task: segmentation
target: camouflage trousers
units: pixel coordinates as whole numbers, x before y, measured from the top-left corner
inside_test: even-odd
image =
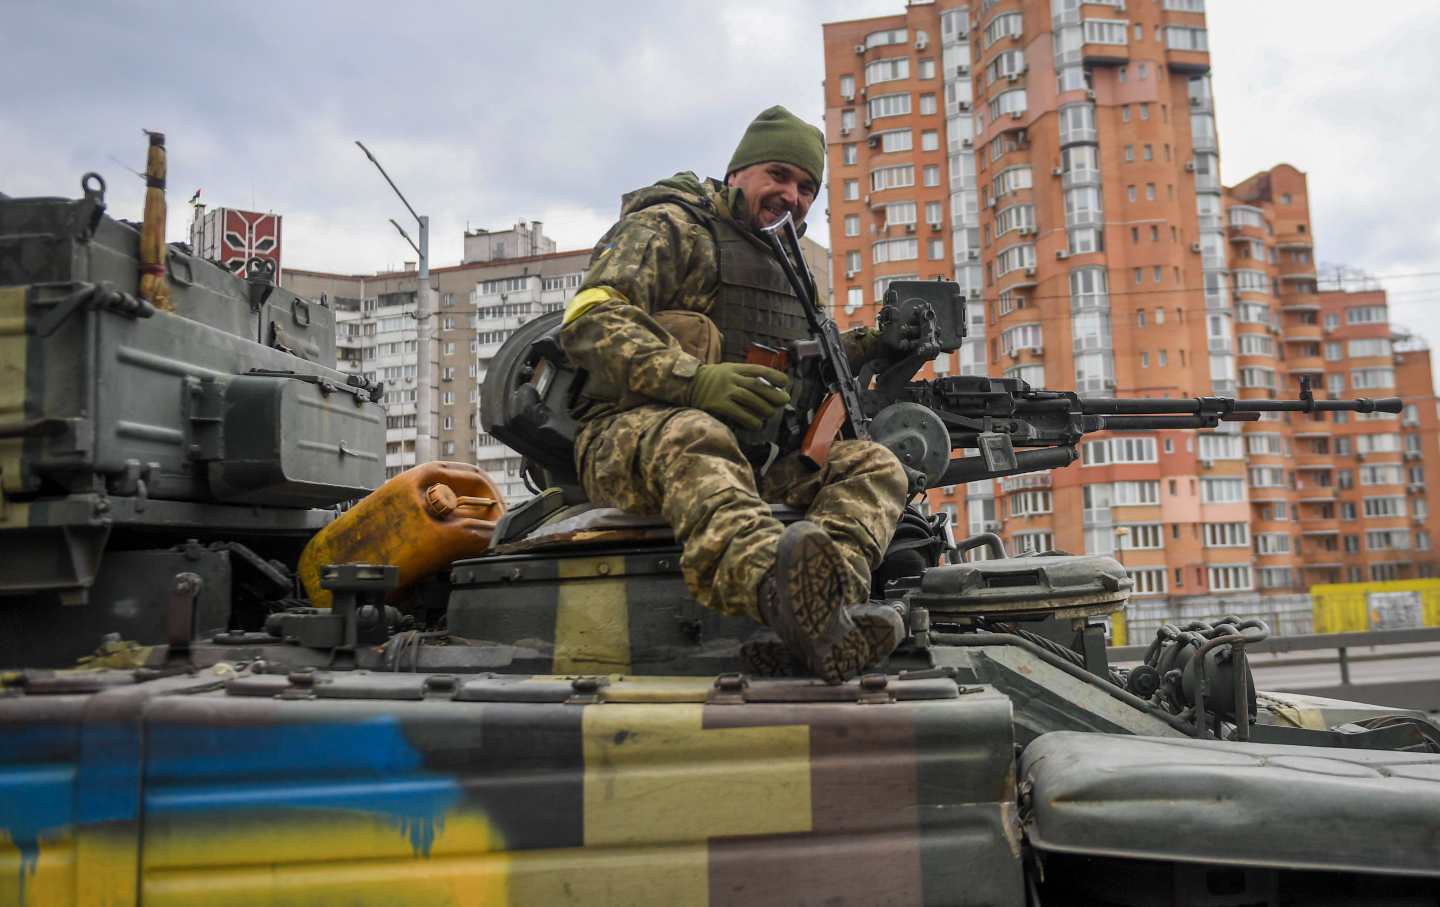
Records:
[[[775,461],[758,489],[752,467],[742,453],[731,430],[713,416],[696,409],[657,404],[643,406],[583,424],[577,438],[577,467],[584,490],[592,502],[639,515],[661,515],[683,547],[681,566],[688,588],[702,605],[730,614],[743,614],[759,620],[755,593],[762,576],[774,565],[776,545],[783,529],[767,501],[806,510],[807,518],[823,527],[843,555],[848,574],[847,597],[856,604],[868,596],[871,572],[886,551],[906,499],[907,479],[892,452],[870,441],[844,440],[833,443],[827,463],[817,471],[792,454]]]

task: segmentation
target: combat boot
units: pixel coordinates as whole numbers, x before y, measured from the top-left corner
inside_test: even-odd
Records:
[[[846,607],[846,575],[842,556],[824,530],[813,522],[801,521],[788,526],[778,543],[775,567],[761,580],[757,597],[761,618],[813,673],[829,683],[840,683],[859,674],[866,665],[890,653],[903,636],[903,624],[895,610],[879,606]]]

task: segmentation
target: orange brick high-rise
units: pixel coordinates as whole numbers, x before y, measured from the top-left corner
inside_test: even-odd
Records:
[[[1427,352],[1393,348],[1383,294],[1318,293],[1304,174],[1285,164],[1224,188],[1203,0],[978,0],[970,2],[910,3],[894,16],[825,24],[825,117],[834,315],[842,327],[872,322],[886,285],[897,278],[954,278],[966,295],[971,335],[962,350],[937,362],[935,372],[1002,376],[1088,395],[1294,397],[1303,374],[1319,396],[1396,396],[1396,372],[1413,376],[1406,417],[1336,420],[1280,413],[1212,432],[1167,431],[1086,439],[1079,462],[1065,469],[937,490],[930,504],[954,513],[960,531],[1000,530],[1015,549],[1118,552],[1138,583],[1130,621],[1145,630],[1160,618],[1263,609],[1318,582],[1423,576],[1438,569],[1430,550],[1428,488],[1419,449],[1440,454]]]

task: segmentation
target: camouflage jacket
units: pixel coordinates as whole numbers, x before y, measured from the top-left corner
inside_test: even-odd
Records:
[[[652,401],[685,405],[694,376],[702,362],[682,349],[679,343],[651,316],[672,308],[708,314],[717,299],[719,258],[715,237],[685,206],[710,209],[748,229],[752,228],[741,192],[714,180],[701,181],[692,173],[684,172],[623,197],[621,219],[603,236],[595,248],[585,280],[566,312],[560,342],[573,361],[611,387],[625,388]],[[845,334],[851,360],[862,361],[870,351],[874,333],[861,329]],[[616,411],[617,405],[598,401],[588,404],[579,415],[592,419]]]

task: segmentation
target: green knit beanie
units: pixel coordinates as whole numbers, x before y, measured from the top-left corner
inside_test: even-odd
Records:
[[[825,153],[824,137],[820,130],[797,117],[782,106],[777,105],[760,113],[748,127],[733,155],[726,170],[727,175],[755,164],[771,161],[785,162],[805,170],[819,184],[824,173]]]

